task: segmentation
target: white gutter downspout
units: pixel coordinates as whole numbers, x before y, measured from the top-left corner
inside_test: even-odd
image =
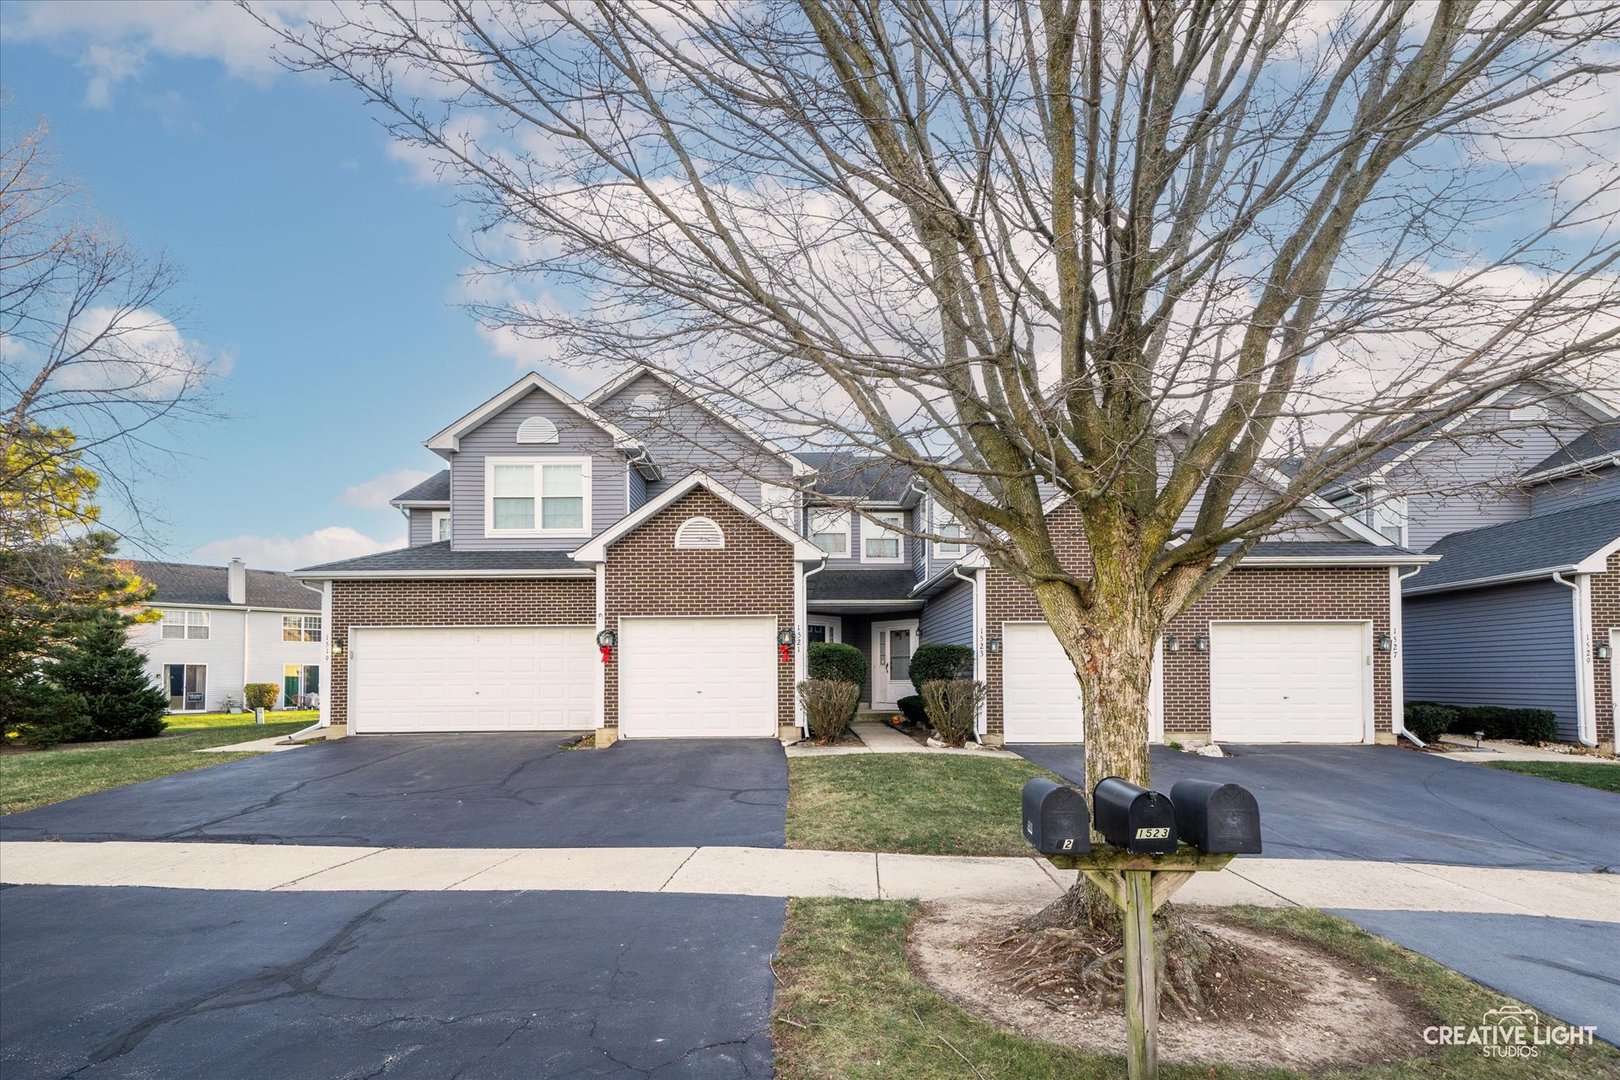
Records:
[[[805,621],[799,628],[800,635],[807,635],[809,578],[825,569],[829,556],[823,555],[819,564],[813,569],[804,570],[802,562],[799,581],[802,593],[800,598],[803,602],[800,611]],[[808,651],[808,641],[801,638],[797,649],[798,661],[796,665],[797,673],[807,677]],[[795,711],[801,733],[807,738],[809,734],[807,720],[803,711],[802,702],[796,702]]]
[[[1407,578],[1421,572],[1423,566],[1415,567],[1402,574],[1398,566],[1392,566],[1390,570],[1391,584],[1389,614],[1392,644],[1390,659],[1391,668],[1392,730],[1397,737],[1405,737],[1420,749],[1427,749],[1426,744],[1404,726],[1404,714],[1403,597],[1401,583]]]
[[[964,575],[959,564],[952,564],[952,576],[968,583],[973,592],[974,658],[974,679],[982,684],[986,683],[986,661],[984,655],[984,638],[987,632],[985,627],[984,598],[982,584],[982,571],[975,570],[971,576]],[[975,742],[982,744],[987,721],[982,704],[975,719],[974,734]]]
[[[1566,580],[1563,570],[1552,573],[1552,580],[1572,590],[1577,688],[1577,742],[1592,749],[1598,745],[1595,735],[1595,698],[1591,665],[1592,642],[1589,623],[1590,605],[1589,577],[1580,574],[1575,581]]]

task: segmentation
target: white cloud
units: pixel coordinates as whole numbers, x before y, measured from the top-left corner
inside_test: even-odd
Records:
[[[386,473],[345,489],[341,497],[342,503],[347,506],[362,508],[385,508],[392,498],[428,478],[431,474],[422,470],[402,469]]]
[[[400,546],[398,542],[379,541],[346,526],[328,526],[297,537],[243,535],[200,545],[192,555],[197,562],[221,564],[235,557],[243,558],[251,568],[286,570],[370,554]]]

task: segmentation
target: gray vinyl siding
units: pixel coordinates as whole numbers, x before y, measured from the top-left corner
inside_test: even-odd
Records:
[[[1549,514],[1587,504],[1620,497],[1620,468],[1610,466],[1593,473],[1576,475],[1539,485],[1531,490],[1531,515]]]
[[[919,637],[922,644],[957,644],[973,646],[975,642],[973,619],[973,585],[962,582],[931,598],[921,614]]]
[[[1389,490],[1408,498],[1408,547],[1423,551],[1443,537],[1452,533],[1520,519],[1533,513],[1531,496],[1515,484],[1518,477],[1561,447],[1577,439],[1594,421],[1572,406],[1553,401],[1537,402],[1539,391],[1516,389],[1491,408],[1485,409],[1458,426],[1447,438],[1432,443],[1407,462],[1390,469],[1384,480]],[[1509,419],[1508,412],[1517,405],[1534,403],[1546,409],[1548,418],[1537,426]]]
[[[1557,715],[1560,737],[1573,740],[1577,734],[1577,701],[1573,619],[1573,591],[1551,580],[1406,598],[1403,603],[1405,696],[1408,701],[1424,700],[1456,705],[1491,705],[1550,709]]]
[[[484,500],[485,460],[490,456],[545,457],[591,456],[591,531],[597,534],[627,513],[626,461],[607,432],[545,393],[535,389],[460,439],[460,448],[451,461],[452,547],[458,550],[571,550],[586,541],[580,537],[485,537]],[[536,415],[548,417],[558,427],[559,441],[555,444],[537,445],[516,443],[516,430],[523,420]]]
[[[632,512],[644,505],[647,500],[647,481],[635,468],[627,469],[629,488],[629,503],[628,510]]]
[[[650,375],[642,375],[594,406],[598,412],[643,442],[664,473],[661,480],[647,484],[646,496],[654,497],[693,471],[702,470],[756,505],[760,497],[760,481],[786,483],[792,469],[782,459],[740,431],[686,399]],[[631,406],[635,396],[645,393],[657,394],[665,403],[654,413],[640,411]]]
[[[432,515],[436,512],[431,509],[411,508],[408,513],[408,546],[419,546],[433,541],[432,530]]]

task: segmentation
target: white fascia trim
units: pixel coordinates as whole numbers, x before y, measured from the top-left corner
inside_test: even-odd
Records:
[[[1293,567],[1304,566],[1327,567],[1349,566],[1353,567],[1420,566],[1427,565],[1440,561],[1440,556],[1416,554],[1397,556],[1391,555],[1341,556],[1250,556],[1239,561],[1235,569],[1258,567]]]
[[[426,448],[439,452],[458,452],[460,436],[477,427],[521,396],[533,390],[540,390],[609,434],[619,449],[641,449],[641,443],[625,431],[599,415],[590,407],[535,372],[531,371],[502,391],[425,441]]]
[[[1553,566],[1524,571],[1432,585],[1426,587],[1420,586],[1404,590],[1404,595],[1410,596],[1461,590],[1544,579],[1555,575],[1577,572],[1577,564],[1567,564],[1563,566]]]
[[[316,605],[308,608],[255,604],[234,605],[228,604],[211,604],[191,602],[171,602],[154,598],[141,602],[140,607],[148,609],[172,609],[199,610],[213,612],[299,614],[319,613],[321,609],[318,599]],[[320,585],[311,586],[300,580],[300,584],[314,592],[320,593]]]
[[[595,406],[642,376],[650,376],[684,395],[689,402],[770,452],[783,458],[789,465],[793,476],[812,475],[816,470],[770,438],[756,431],[736,418],[708,402],[698,389],[685,380],[670,373],[644,368],[631,368],[586,395],[583,401],[586,406]]]
[[[1298,507],[1349,537],[1381,547],[1397,546],[1389,538],[1345,513],[1317,494],[1308,494],[1297,503]],[[1285,491],[1291,482],[1286,476],[1271,466],[1257,465],[1253,473],[1254,479],[1280,493]]]
[[[1620,547],[1620,537],[1598,549],[1577,564],[1576,571],[1582,573],[1601,573],[1607,569],[1607,561]]]
[[[1407,462],[1475,415],[1479,411],[1493,406],[1516,387],[1511,385],[1502,387],[1488,395],[1477,404],[1457,414],[1436,428],[1432,429],[1432,434],[1421,438],[1389,461],[1367,475],[1364,480],[1381,480],[1391,470]]]
[[[588,568],[546,570],[498,569],[464,570],[399,570],[331,571],[301,576],[300,581],[317,583],[340,580],[388,579],[522,578],[527,579],[560,578],[576,579],[594,577],[594,571]]]
[[[796,559],[803,561],[820,561],[826,554],[802,537],[783,526],[763,510],[716,481],[701,471],[690,474],[632,513],[627,515],[571,553],[570,557],[585,564],[605,561],[607,547],[642,524],[696,487],[701,486],[793,547]]]
[[[1620,465],[1620,453],[1606,453],[1523,475],[1518,479],[1522,483],[1539,483],[1588,472],[1595,472],[1600,469]]]
[[[390,505],[401,509],[449,509],[451,505],[449,500],[398,500],[390,502]]]

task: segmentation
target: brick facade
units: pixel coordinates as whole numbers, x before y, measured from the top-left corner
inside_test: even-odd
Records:
[[[595,581],[590,578],[550,579],[365,580],[332,582],[331,641],[347,643],[350,627],[391,626],[595,625]],[[342,724],[347,722],[347,655],[331,657],[328,690],[330,723]]]
[[[621,616],[689,616],[776,615],[778,628],[796,626],[795,587],[798,570],[791,545],[711,492],[697,486],[606,549],[604,615],[606,627],[617,630]],[[725,534],[725,548],[720,550],[675,550],[674,534],[682,523],[696,514],[715,520]],[[777,712],[779,725],[795,724],[795,664],[777,662],[778,680]],[[618,663],[606,665],[605,716],[607,726],[618,726]]]
[[[1620,551],[1608,557],[1605,571],[1591,577],[1591,624],[1592,628],[1591,655],[1595,658],[1597,646],[1609,644],[1611,629],[1620,628]],[[1593,676],[1597,743],[1615,750],[1616,737],[1613,683],[1613,660],[1593,659]]]
[[[1256,568],[1235,570],[1213,588],[1210,593],[1170,623],[1166,630],[1188,645],[1163,657],[1164,730],[1167,737],[1210,733],[1209,696],[1209,653],[1198,653],[1189,646],[1200,633],[1208,638],[1210,620],[1371,620],[1374,634],[1390,632],[1390,575],[1385,567],[1325,567],[1317,568]],[[1033,594],[1004,571],[992,568],[985,572],[986,633],[1000,637],[1003,622],[1045,619]],[[1072,504],[1053,511],[1050,530],[1063,566],[1080,576],[1089,573],[1090,551]],[[1391,654],[1373,651],[1374,728],[1377,733],[1391,733]],[[999,738],[1003,733],[1002,653],[984,654],[987,686],[986,733]]]

